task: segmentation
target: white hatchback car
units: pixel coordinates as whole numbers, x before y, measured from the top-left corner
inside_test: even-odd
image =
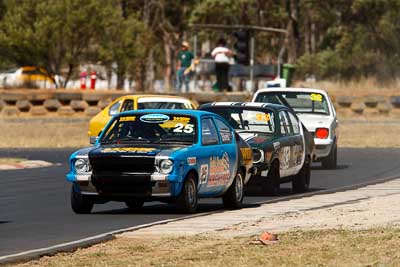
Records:
[[[309,132],[313,133],[315,146],[313,160],[322,162],[322,167],[328,169],[333,169],[337,167],[337,144],[339,136],[338,123],[336,112],[332,102],[326,91],[318,89],[302,88],[268,88],[258,90],[254,95],[252,102],[275,103],[283,104],[292,108],[300,119]]]

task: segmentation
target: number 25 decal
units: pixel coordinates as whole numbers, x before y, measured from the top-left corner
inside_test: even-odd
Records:
[[[173,132],[182,133],[182,132],[187,133],[192,133],[194,130],[194,125],[192,124],[187,124],[185,125],[181,123],[177,123],[174,128]]]

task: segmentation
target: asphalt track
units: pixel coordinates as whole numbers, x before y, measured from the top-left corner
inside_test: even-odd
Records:
[[[36,249],[76,240],[110,231],[185,216],[180,214],[176,214],[173,206],[160,203],[147,203],[143,211],[137,214],[131,213],[127,210],[123,203],[110,203],[95,206],[93,214],[87,215],[76,215],[70,210],[69,197],[70,184],[66,182],[65,177],[67,170],[66,162],[69,155],[74,149],[29,150],[3,149],[0,153],[0,157],[8,156],[13,157],[23,157],[34,160],[45,160],[58,164],[52,167],[24,170],[0,171],[0,257],[28,250]],[[400,176],[400,149],[365,149],[343,148],[338,150],[339,165],[336,170],[321,170],[318,164],[314,164],[312,172],[311,190],[316,193],[362,183],[370,182],[382,178]],[[281,189],[281,196],[273,198],[263,196],[255,190],[251,190],[245,198],[245,206],[250,207],[256,205],[261,202],[282,199],[291,196],[289,184]],[[220,199],[201,200],[199,209],[199,213],[224,210]]]

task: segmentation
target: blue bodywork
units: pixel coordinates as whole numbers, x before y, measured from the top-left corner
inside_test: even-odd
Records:
[[[222,195],[228,189],[235,177],[238,168],[244,168],[245,176],[252,165],[251,156],[251,150],[247,144],[242,142],[239,146],[233,129],[229,126],[223,118],[216,114],[204,111],[188,110],[135,110],[121,113],[113,117],[104,129],[93,147],[80,149],[72,154],[69,160],[70,170],[66,177],[68,181],[74,183],[82,194],[88,194],[102,196],[99,186],[92,183],[96,169],[96,160],[101,157],[104,163],[109,159],[114,162],[125,161],[131,160],[133,164],[139,164],[143,158],[154,158],[154,170],[146,175],[151,181],[153,186],[149,195],[145,195],[146,199],[157,198],[176,198],[181,193],[183,182],[191,171],[197,179],[198,197],[213,197]],[[162,115],[193,116],[196,120],[197,142],[191,145],[177,142],[166,144],[139,143],[131,144],[101,144],[102,139],[113,121],[125,116],[142,116],[147,114]],[[219,133],[217,143],[206,145],[202,143],[205,123],[212,123]],[[79,158],[87,159],[95,167],[93,171],[78,174],[75,170],[74,163]],[[158,171],[157,166],[164,158],[173,161],[173,170],[168,174],[163,174]],[[132,173],[125,173],[121,170],[115,172],[115,176],[122,177],[126,179],[133,179],[140,174]],[[229,133],[225,130],[225,135],[219,130],[216,120],[224,121],[229,128]],[[114,201],[112,192],[106,197]],[[245,151],[247,156],[243,158]],[[113,182],[113,176],[109,180]]]

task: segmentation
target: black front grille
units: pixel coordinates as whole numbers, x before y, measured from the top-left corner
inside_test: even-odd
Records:
[[[145,197],[151,195],[152,186],[154,186],[154,182],[151,181],[150,175],[136,174],[127,174],[105,173],[99,174],[92,174],[91,179],[93,184],[99,192],[99,193],[103,195],[118,196],[140,196]]]
[[[134,156],[108,155],[100,156],[96,155],[89,158],[92,169],[94,174],[104,172],[111,173],[109,172],[116,173],[152,173],[155,171],[155,164],[154,166],[155,158],[152,156]]]

